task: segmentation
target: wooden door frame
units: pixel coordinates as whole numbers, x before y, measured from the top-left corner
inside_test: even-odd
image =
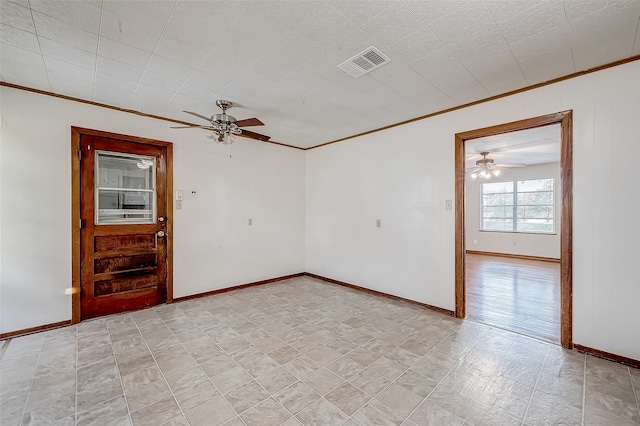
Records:
[[[573,345],[572,334],[572,264],[573,188],[572,165],[573,161],[572,110],[560,112],[499,125],[455,134],[455,273],[455,313],[457,318],[465,318],[466,314],[465,251],[465,224],[464,211],[465,189],[465,141],[472,139],[539,127],[559,123],[561,127],[561,152],[560,156],[562,205],[561,210],[561,275],[560,279],[561,317],[561,346],[571,349]]]
[[[72,126],[71,131],[72,205],[71,225],[72,233],[72,325],[81,322],[81,297],[80,293],[81,281],[81,232],[80,225],[81,201],[80,146],[82,136],[93,136],[124,141],[165,147],[167,151],[166,159],[167,179],[167,303],[173,303],[173,143],[139,137],[101,131]]]

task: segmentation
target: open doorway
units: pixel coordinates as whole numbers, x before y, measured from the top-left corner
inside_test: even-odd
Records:
[[[549,115],[462,133],[456,135],[456,315],[461,318],[468,317],[561,344],[569,349],[572,345],[572,307],[571,246],[572,224],[572,119],[571,111]],[[560,142],[555,148],[557,170],[553,172],[553,161],[548,161],[554,154],[554,146],[543,147],[545,137],[552,138],[555,132]],[[546,285],[531,303],[531,294],[525,295],[513,305],[518,292],[522,293],[542,284]],[[496,312],[478,311],[478,304],[488,292],[495,292],[484,307],[490,310],[492,302],[497,307]],[[473,230],[464,227],[467,214],[477,224]],[[495,162],[478,162],[479,166],[492,165],[469,170],[478,160],[489,159]],[[522,309],[531,309],[532,316],[522,315]],[[465,210],[465,204],[473,200],[472,210]],[[478,288],[485,284],[499,285],[495,288]],[[521,324],[528,316],[534,324]],[[541,145],[536,152],[535,139],[540,139]],[[499,295],[500,285],[509,290]],[[490,178],[483,178],[484,173],[492,173]],[[493,174],[504,173],[500,180]],[[498,259],[496,253],[508,256]],[[501,162],[504,167],[492,167]],[[518,208],[518,198],[523,206]],[[555,333],[548,331],[555,326]],[[554,278],[557,282],[554,294]],[[508,309],[511,302],[513,310]],[[536,214],[524,214],[528,211]]]

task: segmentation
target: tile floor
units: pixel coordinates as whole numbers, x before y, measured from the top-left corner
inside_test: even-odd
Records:
[[[22,424],[67,425],[287,425],[529,425],[639,425],[640,371],[477,323],[457,320],[410,304],[363,293],[304,277],[126,314],[88,321],[74,326],[11,340],[0,363],[0,425],[9,426]]]

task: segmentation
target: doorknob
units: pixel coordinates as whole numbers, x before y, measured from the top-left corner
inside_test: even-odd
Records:
[[[167,235],[163,230],[158,230],[160,231],[157,231],[156,235],[159,237],[163,237]]]

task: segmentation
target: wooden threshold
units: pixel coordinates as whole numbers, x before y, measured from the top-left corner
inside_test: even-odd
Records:
[[[453,311],[420,302],[394,295],[370,289],[352,284],[329,278],[306,272],[304,275],[317,279],[353,289],[359,291],[396,300],[398,300],[410,303],[415,304],[428,309],[434,311],[450,316],[455,316],[455,312]]]
[[[465,253],[468,254],[500,257],[520,259],[527,260],[532,260],[549,262],[560,263],[561,260],[558,258],[553,258],[536,256],[522,255],[506,253],[494,252],[490,252],[470,250],[466,250]]]
[[[66,320],[58,322],[29,328],[6,333],[0,334],[0,340],[9,339],[28,335],[44,331],[47,331],[72,325],[72,320]]]
[[[632,367],[640,369],[640,360],[637,360],[603,351],[578,344],[574,344],[574,349],[581,353],[583,353],[600,358],[607,360],[612,361]]]

